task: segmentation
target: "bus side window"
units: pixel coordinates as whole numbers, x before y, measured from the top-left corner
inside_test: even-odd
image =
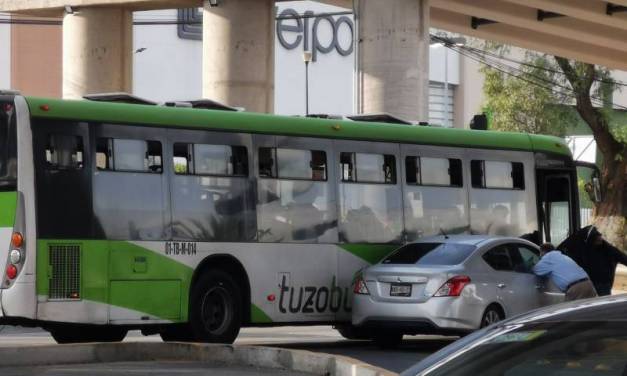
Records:
[[[355,174],[355,153],[343,152],[340,155],[341,179],[343,181],[356,181]]]
[[[524,173],[524,164],[520,162],[486,161],[480,160],[473,160],[471,163],[472,187],[477,188],[485,188],[506,189],[525,190]]]
[[[83,155],[84,151],[83,146],[83,141],[81,136],[54,134],[50,134],[48,138],[45,151],[47,166],[51,169],[65,170],[72,169],[83,169]]]
[[[145,172],[162,173],[162,149],[161,142],[130,139],[120,139],[100,138],[97,140],[96,157],[96,162],[98,170],[109,170],[131,172]]]
[[[485,188],[484,167],[483,161],[475,160],[471,160],[471,182],[473,188]]]
[[[175,174],[193,174],[192,160],[192,156],[193,150],[192,144],[182,143],[174,143],[173,148],[173,166]]]
[[[161,142],[157,141],[146,141],[147,145],[147,149],[146,156],[145,165],[148,171],[159,173],[161,173],[163,169],[162,160],[162,149]]]
[[[112,139],[106,138],[100,138],[97,140],[96,153],[96,165],[98,170],[112,170],[113,166]]]
[[[277,177],[276,170],[276,148],[263,148],[259,148],[258,156],[259,162],[258,161],[259,175],[260,177],[273,178]]]

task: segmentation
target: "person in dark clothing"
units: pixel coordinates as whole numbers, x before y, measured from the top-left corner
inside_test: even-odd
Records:
[[[599,296],[611,295],[611,290],[614,282],[616,266],[620,263],[627,266],[627,255],[603,239],[602,234],[593,226],[587,226],[572,235],[561,244],[558,248],[580,265],[586,272],[589,276]]]

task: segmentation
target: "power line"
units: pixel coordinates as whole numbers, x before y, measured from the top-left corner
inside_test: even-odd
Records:
[[[549,72],[565,76],[565,73],[560,70],[549,68],[519,60],[510,57],[504,56],[482,49],[475,48],[470,46],[456,46],[457,47],[474,53],[491,56],[498,59],[507,61],[532,68]],[[611,79],[613,80],[608,80],[593,78],[594,82],[613,84],[621,86],[627,86],[627,82]],[[431,38],[439,41],[443,44],[453,44],[446,38],[435,35],[431,35]]]
[[[555,94],[565,96],[572,99],[576,99],[576,93],[573,88],[561,85],[551,80],[528,73],[514,67],[498,62],[490,61],[484,57],[478,57],[454,45],[445,42],[443,43],[445,47],[457,52],[460,54],[500,72],[515,78],[550,91]],[[602,105],[604,104],[604,99],[591,95],[591,100],[597,104]],[[627,107],[616,103],[611,103],[615,108],[627,109]],[[565,92],[560,92],[555,90],[554,87],[559,87],[567,91]],[[546,86],[536,81],[541,81],[549,84],[553,86]],[[514,74],[511,70],[518,71],[521,75]],[[440,40],[443,38],[436,37],[434,39]],[[522,75],[528,76],[523,78]]]

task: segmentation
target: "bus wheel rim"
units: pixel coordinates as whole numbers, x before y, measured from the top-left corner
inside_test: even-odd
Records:
[[[208,290],[203,298],[201,310],[201,316],[204,327],[209,333],[216,334],[222,334],[230,321],[232,314],[232,306],[230,303],[230,298],[227,290],[221,286],[215,286]]]

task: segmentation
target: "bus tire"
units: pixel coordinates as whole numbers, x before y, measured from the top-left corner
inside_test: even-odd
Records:
[[[192,288],[190,299],[190,326],[195,340],[210,343],[233,343],[239,333],[242,322],[242,291],[240,285],[226,272],[216,269],[209,269],[200,276]]]
[[[127,335],[127,329],[113,326],[62,326],[60,327],[50,329],[50,333],[54,340],[59,344],[81,343],[96,342],[121,342]]]
[[[194,338],[190,329],[188,325],[174,325],[164,329],[159,334],[161,338],[164,342],[191,342]]]

